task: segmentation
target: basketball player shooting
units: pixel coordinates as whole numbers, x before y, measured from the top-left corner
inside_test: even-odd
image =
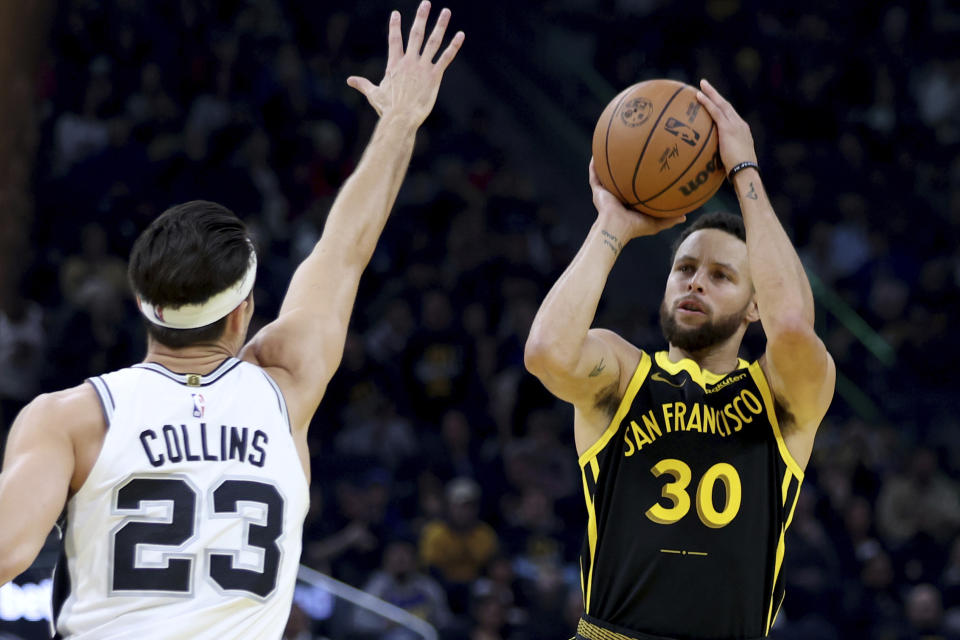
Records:
[[[451,13],[444,8],[424,43],[430,3],[419,5],[404,51],[399,12],[390,15],[386,74],[379,84],[354,76],[347,83],[363,94],[380,116],[363,157],[333,203],[320,241],[294,273],[278,316],[244,346],[254,304],[252,293],[258,258],[243,223],[222,206],[200,200],[173,207],[156,219],[134,244],[128,271],[146,322],[149,346],[144,363],[92,378],[76,387],[35,398],[18,416],[10,432],[0,486],[0,585],[29,567],[58,518],[65,514],[63,551],[54,586],[54,624],[58,638],[89,639],[280,638],[289,613],[300,558],[302,526],[307,511],[310,468],[306,429],[341,358],[361,274],[371,257],[408,166],[418,128],[432,110],[444,72],[461,47],[465,35],[457,33],[437,58]]]
[[[589,521],[580,562],[585,613],[575,636],[582,639],[755,638],[767,636],[782,603],[784,541],[819,424],[832,400],[835,378],[834,362],[815,333],[813,296],[798,256],[769,203],[757,166],[750,128],[710,84],[703,80],[697,97],[717,123],[721,157],[738,196],[742,217],[729,214],[702,215],[679,236],[660,309],[661,327],[669,348],[649,354],[610,331],[591,327],[605,282],[616,259],[630,239],[653,235],[683,220],[654,218],[626,209],[600,184],[591,161],[590,180],[597,217],[577,255],[541,304],[526,345],[525,365],[557,397],[574,405],[576,443]],[[759,319],[768,341],[761,359],[749,363],[737,357],[747,326]]]

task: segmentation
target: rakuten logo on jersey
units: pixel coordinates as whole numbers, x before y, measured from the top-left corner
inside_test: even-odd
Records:
[[[45,579],[38,584],[32,583],[20,585],[11,582],[0,587],[0,620],[13,621],[23,619],[30,621],[51,620],[51,603],[52,579]]]

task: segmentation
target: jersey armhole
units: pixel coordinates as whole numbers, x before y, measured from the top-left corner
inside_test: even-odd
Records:
[[[611,421],[601,437],[588,448],[579,458],[581,468],[602,451],[618,430],[623,419],[631,406],[636,395],[646,378],[651,366],[651,356],[642,350],[640,360],[634,372],[622,399]]]
[[[96,393],[101,407],[107,431],[110,428],[115,407],[113,397],[108,386],[101,376],[87,378],[86,382],[92,386]]]
[[[267,372],[263,368],[258,366],[259,369],[273,389],[277,397],[280,412],[288,426],[288,430],[292,435],[292,426],[286,404],[285,399],[279,386]]]
[[[780,455],[790,472],[802,483],[804,472],[787,448],[776,414],[775,405],[773,396],[759,362],[755,361],[749,367],[749,371],[761,394],[768,418],[772,428]]]

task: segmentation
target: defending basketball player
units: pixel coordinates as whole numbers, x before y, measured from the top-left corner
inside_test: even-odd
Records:
[[[430,4],[420,4],[404,51],[399,12],[390,16],[386,73],[379,85],[355,76],[347,84],[363,93],[380,117],[363,157],[333,203],[320,241],[294,274],[278,317],[245,345],[258,259],[245,227],[231,212],[211,202],[191,202],[168,209],[138,239],[131,254],[130,279],[147,322],[148,348],[144,363],[93,378],[74,388],[38,397],[18,415],[9,437],[0,488],[0,585],[30,566],[53,525],[65,510],[64,548],[54,587],[54,621],[57,637],[81,639],[280,638],[289,613],[299,561],[302,528],[307,509],[310,472],[307,427],[340,360],[361,274],[374,250],[407,169],[418,128],[432,110],[444,72],[465,39],[461,31],[439,53],[451,12],[444,8],[424,43]]]
[[[658,233],[683,219],[655,219],[626,209],[599,183],[591,162],[590,179],[597,218],[575,258],[546,297],[534,321],[526,347],[526,365],[553,394],[575,406],[575,438],[583,479],[589,522],[580,562],[585,612],[576,637],[591,640],[615,638],[757,638],[767,636],[782,602],[784,540],[818,427],[833,397],[835,364],[814,331],[814,300],[798,256],[772,209],[758,171],[750,128],[706,80],[697,97],[718,124],[721,155],[739,199],[743,219],[731,214],[702,216],[684,232],[674,253],[660,312],[667,350],[649,354],[608,330],[590,328],[610,269],[629,240]],[[746,327],[759,319],[767,338],[764,355],[751,364],[737,357]]]

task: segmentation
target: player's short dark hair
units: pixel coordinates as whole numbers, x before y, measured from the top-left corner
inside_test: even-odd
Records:
[[[248,268],[252,249],[246,227],[232,211],[217,203],[197,200],[173,206],[160,215],[135,241],[129,260],[128,275],[134,293],[154,305],[173,307],[204,302],[242,278]],[[225,317],[213,323],[196,329],[174,329],[162,327],[144,319],[148,335],[159,343],[172,348],[179,348],[215,341],[222,337],[226,324]]]
[[[678,248],[694,232],[705,229],[717,229],[729,233],[742,241],[746,242],[746,233],[743,221],[740,216],[724,211],[716,211],[705,213],[697,217],[692,224],[685,228],[675,241],[671,249],[671,262],[675,259]]]

